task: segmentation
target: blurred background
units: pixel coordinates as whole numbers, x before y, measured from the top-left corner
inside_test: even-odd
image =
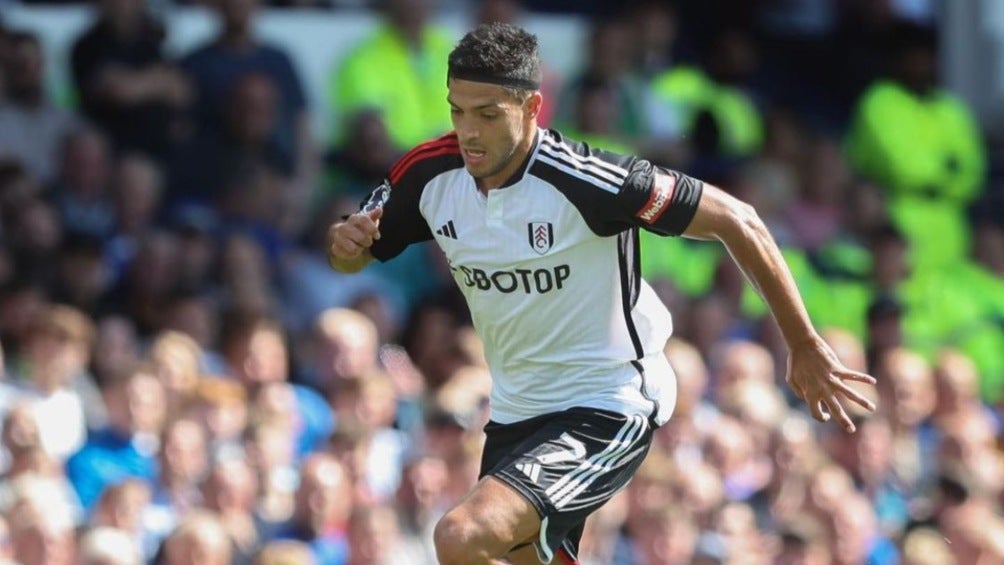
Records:
[[[676,334],[665,349],[680,378],[679,404],[634,482],[588,521],[580,559],[585,564],[765,563],[769,564],[1004,564],[1004,435],[1004,3],[994,0],[680,0],[674,1],[436,0],[111,0],[45,3],[0,0],[0,563],[96,565],[171,564],[434,564],[431,527],[475,483],[491,381],[465,306],[435,245],[414,246],[396,260],[348,277],[327,268],[324,240],[330,222],[353,209],[410,145],[448,130],[445,57],[464,30],[484,21],[518,22],[539,35],[545,67],[543,124],[607,150],[636,153],[715,183],[756,206],[782,247],[815,323],[849,366],[876,375],[879,385],[861,389],[881,406],[874,416],[856,412],[857,434],[814,423],[784,385],[785,349],[764,306],[717,244],[643,236],[643,273],[674,313]]]

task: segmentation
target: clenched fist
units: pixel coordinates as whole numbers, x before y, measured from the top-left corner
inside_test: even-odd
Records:
[[[368,254],[363,254],[375,241],[380,239],[379,222],[383,211],[381,207],[369,211],[356,213],[348,217],[345,221],[334,224],[328,231],[328,253],[329,263],[338,270],[352,270],[351,265],[363,257],[369,258]],[[365,265],[358,265],[359,269]]]

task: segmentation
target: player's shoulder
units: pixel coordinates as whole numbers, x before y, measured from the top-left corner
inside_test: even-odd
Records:
[[[451,131],[443,136],[418,144],[402,156],[393,166],[390,171],[389,178],[391,185],[396,187],[402,184],[421,185],[442,173],[463,167],[463,162],[458,139],[456,133]]]
[[[598,149],[585,142],[570,138],[553,129],[546,130],[542,136],[536,160],[531,172],[561,188],[570,183],[588,185],[599,188],[608,192],[617,193],[627,177],[636,157],[629,155],[623,155]]]

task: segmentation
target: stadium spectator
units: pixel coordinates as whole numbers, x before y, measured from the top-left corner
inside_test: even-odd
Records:
[[[340,120],[335,127],[336,143],[351,142],[347,135],[348,117],[361,109],[373,107],[381,113],[391,138],[397,148],[402,150],[428,138],[440,135],[451,128],[448,114],[442,102],[447,94],[445,81],[447,56],[454,40],[446,31],[429,22],[432,3],[428,0],[390,0],[381,3],[381,25],[351,50],[331,73],[328,85],[329,105]],[[389,76],[395,77],[392,81],[384,80]]]
[[[108,412],[109,427],[91,434],[82,448],[68,460],[66,473],[86,510],[91,512],[106,488],[131,477],[151,482],[157,477],[156,453],[159,448],[159,439],[166,407],[163,388],[155,375],[141,364],[105,384],[102,393]]]
[[[890,63],[887,75],[869,87],[859,99],[847,141],[848,157],[856,171],[877,183],[889,196],[890,214],[911,243],[911,265],[933,267],[953,264],[967,255],[971,231],[965,220],[965,209],[983,189],[986,181],[986,154],[971,110],[957,97],[938,87],[937,40],[934,32],[916,25],[903,23],[894,30],[887,56]],[[933,138],[923,137],[927,127],[941,133]]]
[[[277,535],[278,539],[290,539],[308,543],[318,563],[344,563],[349,553],[348,522],[353,506],[351,479],[345,467],[330,455],[315,454],[308,457],[301,465],[300,482],[296,495],[296,502],[293,516],[284,526],[280,527]]]
[[[69,63],[83,115],[108,133],[116,149],[139,151],[160,159],[168,154],[173,143],[182,139],[192,127],[184,121],[184,113],[193,100],[192,85],[174,64],[163,55],[163,47],[166,31],[162,23],[150,16],[146,3],[141,0],[103,0],[97,3],[97,12],[93,23],[73,44]]]
[[[257,0],[223,0],[212,5],[220,22],[219,34],[180,61],[181,68],[195,85],[195,115],[202,135],[223,131],[229,106],[226,102],[244,76],[257,73],[271,80],[276,95],[261,102],[270,103],[275,121],[269,135],[279,153],[291,164],[297,178],[310,179],[314,166],[313,145],[309,133],[306,99],[300,78],[292,61],[282,49],[262,40],[255,35],[254,21],[258,6]],[[252,106],[256,111],[265,110],[259,106]]]
[[[0,155],[14,158],[44,184],[54,180],[57,173],[60,149],[65,139],[75,128],[79,120],[72,113],[57,107],[45,87],[46,66],[45,53],[38,37],[30,32],[10,32],[4,37],[5,55],[2,61],[5,78],[2,90],[4,95],[0,103]],[[25,132],[31,132],[31,136],[24,136]]]

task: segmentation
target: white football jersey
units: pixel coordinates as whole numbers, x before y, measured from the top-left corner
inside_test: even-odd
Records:
[[[459,289],[465,294],[476,330],[483,341],[493,382],[491,406],[493,421],[508,423],[577,406],[653,416],[660,425],[668,419],[676,402],[676,380],[662,350],[673,329],[670,313],[640,275],[638,227],[666,235],[677,235],[685,229],[697,209],[703,183],[677,172],[655,167],[647,160],[600,151],[562,137],[557,131],[540,129],[524,169],[505,187],[482,193],[464,166],[455,133],[415,147],[392,168],[388,181],[372,194],[363,207],[384,206],[380,238],[370,249],[374,257],[384,262],[398,254],[409,244],[434,238],[445,254]]]

